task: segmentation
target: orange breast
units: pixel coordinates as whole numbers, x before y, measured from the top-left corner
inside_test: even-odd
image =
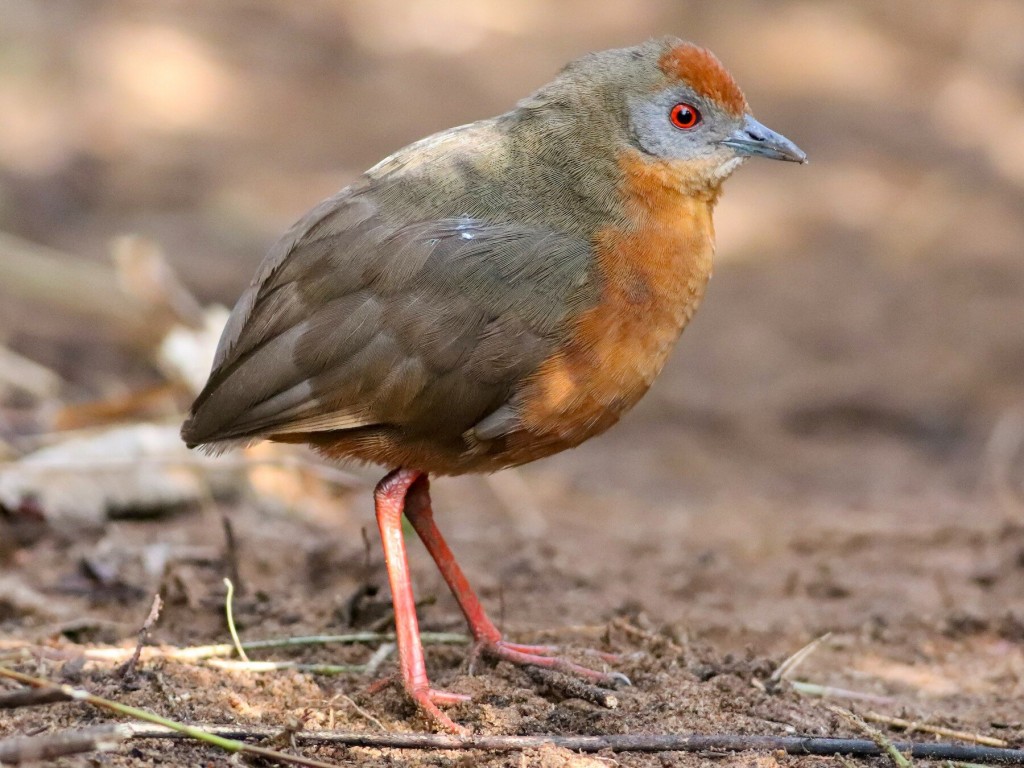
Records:
[[[576,444],[608,428],[643,395],[662,368],[676,339],[698,306],[712,270],[714,234],[711,216],[716,193],[699,194],[687,188],[688,169],[680,164],[649,160],[632,150],[620,158],[628,224],[599,231],[595,244],[598,272],[602,282],[599,303],[579,316],[569,343],[541,366],[522,393],[522,420],[528,431],[556,449]]]

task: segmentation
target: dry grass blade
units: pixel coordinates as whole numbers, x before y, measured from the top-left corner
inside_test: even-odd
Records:
[[[825,642],[831,637],[831,632],[828,632],[813,640],[798,650],[782,662],[769,678],[770,682],[777,683],[789,679],[799,666]]]
[[[236,652],[243,662],[248,662],[250,661],[240,640],[237,632],[233,616],[233,607],[234,585],[230,578],[224,578],[223,581],[227,590],[225,601],[225,615],[227,624]]]
[[[945,737],[982,744],[995,747],[1006,747],[1010,744],[1004,740],[966,731],[947,728],[885,715],[871,711],[863,714],[863,719],[884,724],[911,732],[916,731],[930,733]]]
[[[395,635],[391,633],[371,632],[358,632],[346,634],[302,636],[248,641],[241,644],[245,652],[293,648],[320,645],[346,645],[383,643],[392,647],[383,655],[385,659],[394,649]],[[236,647],[229,642],[209,645],[180,647],[172,646],[147,646],[143,648],[140,657],[142,661],[161,659],[185,663],[229,657],[237,653]],[[89,661],[116,663],[127,661],[133,653],[133,649],[109,646],[84,648],[76,650]],[[424,645],[467,645],[471,641],[467,636],[459,633],[435,632],[423,632],[420,637]],[[26,653],[52,655],[52,650],[35,644],[19,643],[6,644],[0,641],[0,649],[14,658],[20,658]]]
[[[381,721],[368,712],[347,695],[339,693],[331,701],[338,700],[343,702],[359,715],[373,724],[381,731],[387,730]]]
[[[834,705],[826,705],[828,709],[866,735],[879,746],[897,768],[911,768],[914,763],[905,755],[883,734],[878,730],[870,726],[862,719],[850,711]]]
[[[258,673],[282,671],[287,670],[321,675],[364,674],[366,670],[366,665],[341,665],[302,663],[287,661],[246,661],[222,659],[212,659],[207,662],[207,666],[229,671]]]
[[[895,704],[897,700],[892,697],[869,693],[848,689],[800,681],[789,681],[792,688],[801,694],[825,698],[838,698],[882,704]]]

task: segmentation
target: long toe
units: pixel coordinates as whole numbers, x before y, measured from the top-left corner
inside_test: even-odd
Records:
[[[468,729],[457,724],[440,709],[438,705],[448,705],[470,701],[470,696],[427,688],[407,691],[420,710],[438,729],[461,736],[466,736],[471,733]]]
[[[505,641],[499,641],[508,649],[531,655],[546,656],[557,656],[560,650],[559,646],[553,645],[542,645],[522,644]],[[621,654],[608,652],[590,648],[580,649],[580,653],[595,657],[608,664],[618,664],[624,662],[624,656]],[[620,681],[625,681],[624,685],[629,683],[625,675],[619,675]]]
[[[503,640],[483,641],[480,645],[479,651],[484,655],[497,660],[502,660],[519,665],[530,665],[553,670],[579,677],[595,684],[610,687],[616,687],[624,685],[631,685],[629,678],[618,672],[597,671],[555,655],[556,648],[549,646],[531,646],[507,642]]]
[[[543,645],[521,644],[500,640],[496,643],[507,649],[524,654],[550,657],[556,655],[560,650],[558,646],[550,645]]]

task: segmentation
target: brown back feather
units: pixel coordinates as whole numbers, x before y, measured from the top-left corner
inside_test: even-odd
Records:
[[[307,232],[288,235],[285,256],[273,252],[254,284],[236,305],[208,384],[197,399],[182,434],[190,445],[387,424],[414,433],[432,432],[440,439],[454,439],[507,401],[516,385],[540,365],[566,329],[566,317],[588,302],[589,245],[575,237],[531,226],[486,223],[468,218],[441,219],[398,226],[381,214],[365,189],[333,200],[330,208],[306,219]]]

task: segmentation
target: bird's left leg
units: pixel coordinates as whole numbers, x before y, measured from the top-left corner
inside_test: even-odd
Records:
[[[383,546],[386,568],[391,588],[395,617],[395,628],[403,686],[425,715],[444,730],[465,735],[465,729],[454,723],[437,705],[467,701],[470,697],[431,688],[427,675],[415,607],[415,603],[401,523],[403,508],[407,508],[409,491],[421,477],[424,481],[426,476],[415,470],[399,469],[390,473],[380,482],[375,490],[376,513]]]
[[[491,657],[522,665],[531,665],[551,669],[578,676],[596,683],[606,685],[629,684],[628,678],[621,674],[596,671],[555,656],[557,647],[511,643],[503,639],[500,632],[489,618],[434,521],[429,492],[429,482],[426,475],[420,475],[407,491],[405,502],[405,514],[435,562],[464,615],[475,642],[475,650]]]

